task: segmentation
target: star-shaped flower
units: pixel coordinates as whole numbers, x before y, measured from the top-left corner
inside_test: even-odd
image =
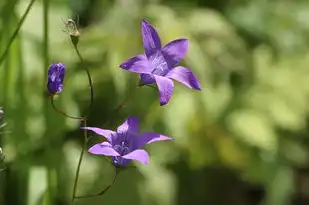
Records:
[[[115,166],[120,167],[124,167],[128,165],[132,159],[140,162],[144,164],[148,164],[149,160],[149,156],[147,152],[139,148],[145,145],[157,141],[168,140],[172,140],[172,138],[156,133],[150,132],[138,134],[139,130],[139,122],[137,118],[131,116],[120,126],[118,127],[116,131],[107,130],[94,127],[82,127],[82,129],[90,130],[106,138],[106,142],[96,144],[87,151],[93,154],[98,155],[112,156],[112,161]]]
[[[65,65],[61,63],[54,63],[50,65],[48,72],[48,77],[47,88],[50,94],[52,94],[52,95],[61,93],[63,88],[63,82],[65,75]]]
[[[184,57],[188,49],[188,40],[183,38],[174,40],[170,42],[162,48],[160,37],[153,26],[145,20],[143,20],[141,29],[145,54],[138,55],[129,59],[120,65],[120,67],[131,72],[140,73],[141,84],[149,84],[156,83],[159,91],[160,105],[164,105],[168,103],[173,93],[174,85],[172,79],[177,81],[192,89],[201,90],[199,81],[190,69],[182,66],[176,66]]]

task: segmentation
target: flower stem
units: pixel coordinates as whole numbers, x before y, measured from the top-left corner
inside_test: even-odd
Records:
[[[49,9],[49,1],[47,0],[43,0],[43,40],[42,44],[43,50],[42,54],[43,60],[43,66],[44,70],[42,79],[44,80],[47,75],[47,69],[49,62],[49,21],[48,17]],[[48,203],[53,203],[54,197],[56,195],[55,191],[56,191],[55,187],[56,187],[55,181],[54,174],[55,167],[54,160],[50,160],[47,164],[47,197]],[[50,115],[48,107],[48,102],[49,101],[45,100],[44,105],[45,117],[46,135],[48,139],[51,137],[49,133],[51,121],[50,120]],[[47,156],[49,157],[53,156],[52,152],[53,148],[48,143],[47,150]]]
[[[7,45],[5,48],[5,50],[1,56],[0,59],[0,67],[6,57],[12,44],[17,36],[21,27],[25,20],[35,1],[36,0],[31,0],[31,1],[27,7],[25,12],[19,22],[18,25],[15,30],[12,36],[11,36]]]
[[[88,140],[87,134],[87,130],[85,128],[84,130],[84,140],[83,147],[82,147],[78,163],[76,171],[74,183],[73,188],[72,198],[72,202],[73,204],[76,195],[76,191],[79,177],[80,169],[84,154],[84,152],[86,148]],[[85,118],[83,122],[84,127],[88,126],[87,125],[87,119]]]
[[[51,104],[55,111],[63,115],[68,118],[78,120],[83,120],[86,118],[82,117],[77,117],[69,115],[64,112],[56,107],[55,105],[53,96],[51,96]]]
[[[117,168],[116,169],[115,173],[116,172],[112,182],[105,188],[100,192],[96,194],[87,195],[83,196],[79,196],[75,197],[77,199],[90,198],[102,195],[106,193],[112,186],[115,182],[117,177],[121,170]]]
[[[77,44],[73,44],[73,46],[80,60],[80,61],[84,68],[86,72],[88,79],[88,83],[89,83],[91,99],[89,107],[88,114],[84,116],[88,116],[88,115],[91,110],[93,104],[94,98],[93,84],[90,72],[88,68],[87,68],[85,64],[82,56],[78,49]]]
[[[83,126],[86,127],[87,125],[87,118],[91,110],[93,103],[94,99],[94,95],[92,79],[89,71],[85,64],[82,56],[78,49],[77,44],[77,42],[73,41],[72,42],[73,46],[79,58],[79,59],[85,70],[88,78],[88,81],[90,89],[90,95],[91,99],[88,112],[84,114],[84,122]],[[87,144],[88,140],[88,136],[87,131],[88,130],[84,129],[84,143],[80,153],[79,161],[77,166],[75,178],[73,188],[72,198],[72,202],[73,204],[76,195],[76,191],[79,177],[80,169],[82,162],[84,154]]]

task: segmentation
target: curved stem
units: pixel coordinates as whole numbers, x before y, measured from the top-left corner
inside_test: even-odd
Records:
[[[78,49],[77,44],[73,44],[75,43],[72,41],[73,45],[74,48],[80,60],[80,61],[84,68],[86,72],[88,79],[90,89],[90,93],[91,101],[89,107],[88,113],[85,113],[84,116],[83,126],[86,127],[87,125],[87,118],[91,110],[94,99],[94,95],[92,79],[90,73],[90,72],[86,66],[85,65],[83,58]],[[77,166],[75,178],[73,188],[72,199],[72,203],[73,203],[75,198],[76,192],[77,187],[78,183],[79,176],[81,165],[86,147],[87,146],[88,138],[87,130],[85,128],[84,131],[84,143],[80,154],[79,161]]]
[[[71,116],[67,114],[61,110],[56,107],[54,103],[54,99],[52,95],[51,98],[51,104],[52,106],[55,110],[56,111],[61,114],[65,116],[66,117],[71,118],[69,119],[81,120],[85,121],[85,117],[79,117]]]
[[[74,183],[73,187],[72,200],[73,203],[75,198],[77,186],[79,177],[80,169],[84,154],[84,152],[86,148],[88,140],[87,134],[87,130],[85,129],[84,130],[84,141],[82,149],[80,155],[76,171]],[[85,119],[83,124],[85,128],[87,126],[87,120]]]
[[[87,74],[90,90],[91,100],[89,107],[88,113],[87,116],[91,110],[94,99],[93,83],[92,80],[90,72],[86,66],[85,65],[83,58],[78,49],[77,45],[73,45],[76,52]]]
[[[100,192],[96,194],[87,195],[83,196],[79,196],[75,197],[77,199],[90,198],[102,195],[106,193],[112,186],[115,182],[118,175],[120,171],[120,170],[116,168],[116,172],[112,182],[104,189]]]
[[[19,22],[17,27],[14,32],[12,36],[11,36],[7,46],[6,46],[5,50],[1,56],[0,59],[0,67],[8,53],[11,46],[13,42],[17,36],[21,27],[25,20],[27,16],[35,1],[36,0],[31,0],[31,1],[27,7],[25,12]]]

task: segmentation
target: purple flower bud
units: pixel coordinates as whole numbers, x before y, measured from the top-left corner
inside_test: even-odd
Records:
[[[50,94],[58,94],[62,92],[63,86],[63,82],[65,74],[65,65],[61,63],[54,63],[49,67],[48,74],[48,79],[47,88]]]

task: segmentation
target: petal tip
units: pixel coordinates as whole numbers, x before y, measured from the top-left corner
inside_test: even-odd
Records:
[[[201,85],[197,85],[194,89],[198,91],[202,91],[201,87],[199,86]]]
[[[125,61],[124,63],[120,64],[119,67],[123,69],[125,69],[126,65]]]
[[[89,148],[88,151],[88,152],[92,154],[96,154],[97,152],[94,150],[97,149],[93,146]]]
[[[201,86],[199,80],[196,78],[196,82],[195,89],[199,91],[203,90],[201,88]]]
[[[142,20],[142,25],[146,25],[145,24],[149,25],[150,24],[145,18],[143,19]]]
[[[189,40],[186,38],[181,38],[178,40],[183,41],[184,45],[187,47],[189,43]]]
[[[89,130],[89,127],[80,127],[80,129],[85,130]]]
[[[123,69],[128,70],[130,68],[130,64],[127,62],[131,59],[127,59],[127,60],[120,64],[119,67]]]
[[[160,100],[160,106],[164,106],[165,105],[169,103],[167,102],[161,102]]]
[[[149,157],[145,158],[144,160],[140,161],[142,164],[149,165]]]

